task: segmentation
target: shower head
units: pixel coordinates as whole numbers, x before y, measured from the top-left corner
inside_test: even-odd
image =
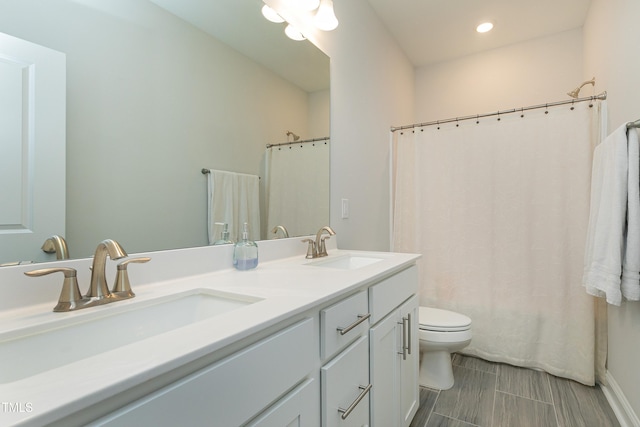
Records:
[[[301,137],[297,135],[290,131],[287,131],[286,133],[287,137],[291,136],[294,142],[299,140],[300,138]]]
[[[595,86],[595,77],[590,80],[583,82],[582,84],[572,91],[567,93],[571,98],[578,98],[579,94],[580,91],[582,87],[588,84]]]

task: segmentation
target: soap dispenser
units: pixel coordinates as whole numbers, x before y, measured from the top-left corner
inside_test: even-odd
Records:
[[[234,244],[233,243],[229,238],[228,224],[226,223],[218,223],[218,222],[214,224],[218,226],[223,226],[219,239],[213,242],[213,245]]]
[[[256,243],[248,239],[248,225],[245,221],[243,228],[241,239],[235,244],[233,258],[234,267],[239,270],[249,270],[258,266],[258,247]]]

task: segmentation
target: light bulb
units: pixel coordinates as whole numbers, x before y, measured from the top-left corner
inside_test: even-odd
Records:
[[[486,22],[477,26],[476,31],[480,33],[484,33],[489,31],[493,28],[493,24],[490,22]]]
[[[262,13],[265,18],[270,21],[276,23],[281,23],[285,21],[276,11],[267,5],[265,4],[262,8]]]
[[[321,0],[320,5],[318,9],[314,18],[314,23],[316,27],[324,31],[330,31],[334,29],[338,26],[338,21],[335,15],[333,8],[333,4],[332,0]]]
[[[290,24],[288,24],[285,29],[285,33],[289,38],[293,40],[300,41],[305,40],[306,38],[302,33]]]
[[[301,9],[309,11],[313,11],[313,10],[317,9],[320,3],[320,0],[297,0],[297,4]]]

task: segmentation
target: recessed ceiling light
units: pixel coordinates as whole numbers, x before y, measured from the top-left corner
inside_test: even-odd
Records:
[[[477,26],[476,31],[480,33],[484,33],[490,31],[493,27],[493,23],[489,22],[485,22]]]

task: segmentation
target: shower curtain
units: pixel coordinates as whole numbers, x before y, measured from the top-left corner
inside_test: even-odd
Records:
[[[275,237],[270,231],[277,225],[285,225],[291,237],[311,234],[315,233],[321,227],[328,224],[329,218],[329,140],[282,146],[275,146],[268,148],[265,155],[267,183],[265,191],[267,218],[267,228],[268,238]]]
[[[592,151],[600,138],[602,102],[569,105],[406,130],[394,132],[395,170],[393,245],[395,251],[420,253],[421,305],[452,310],[468,315],[472,320],[473,340],[463,352],[489,360],[536,368],[589,385],[604,379],[605,328],[601,302],[585,293],[581,283],[589,204]]]

